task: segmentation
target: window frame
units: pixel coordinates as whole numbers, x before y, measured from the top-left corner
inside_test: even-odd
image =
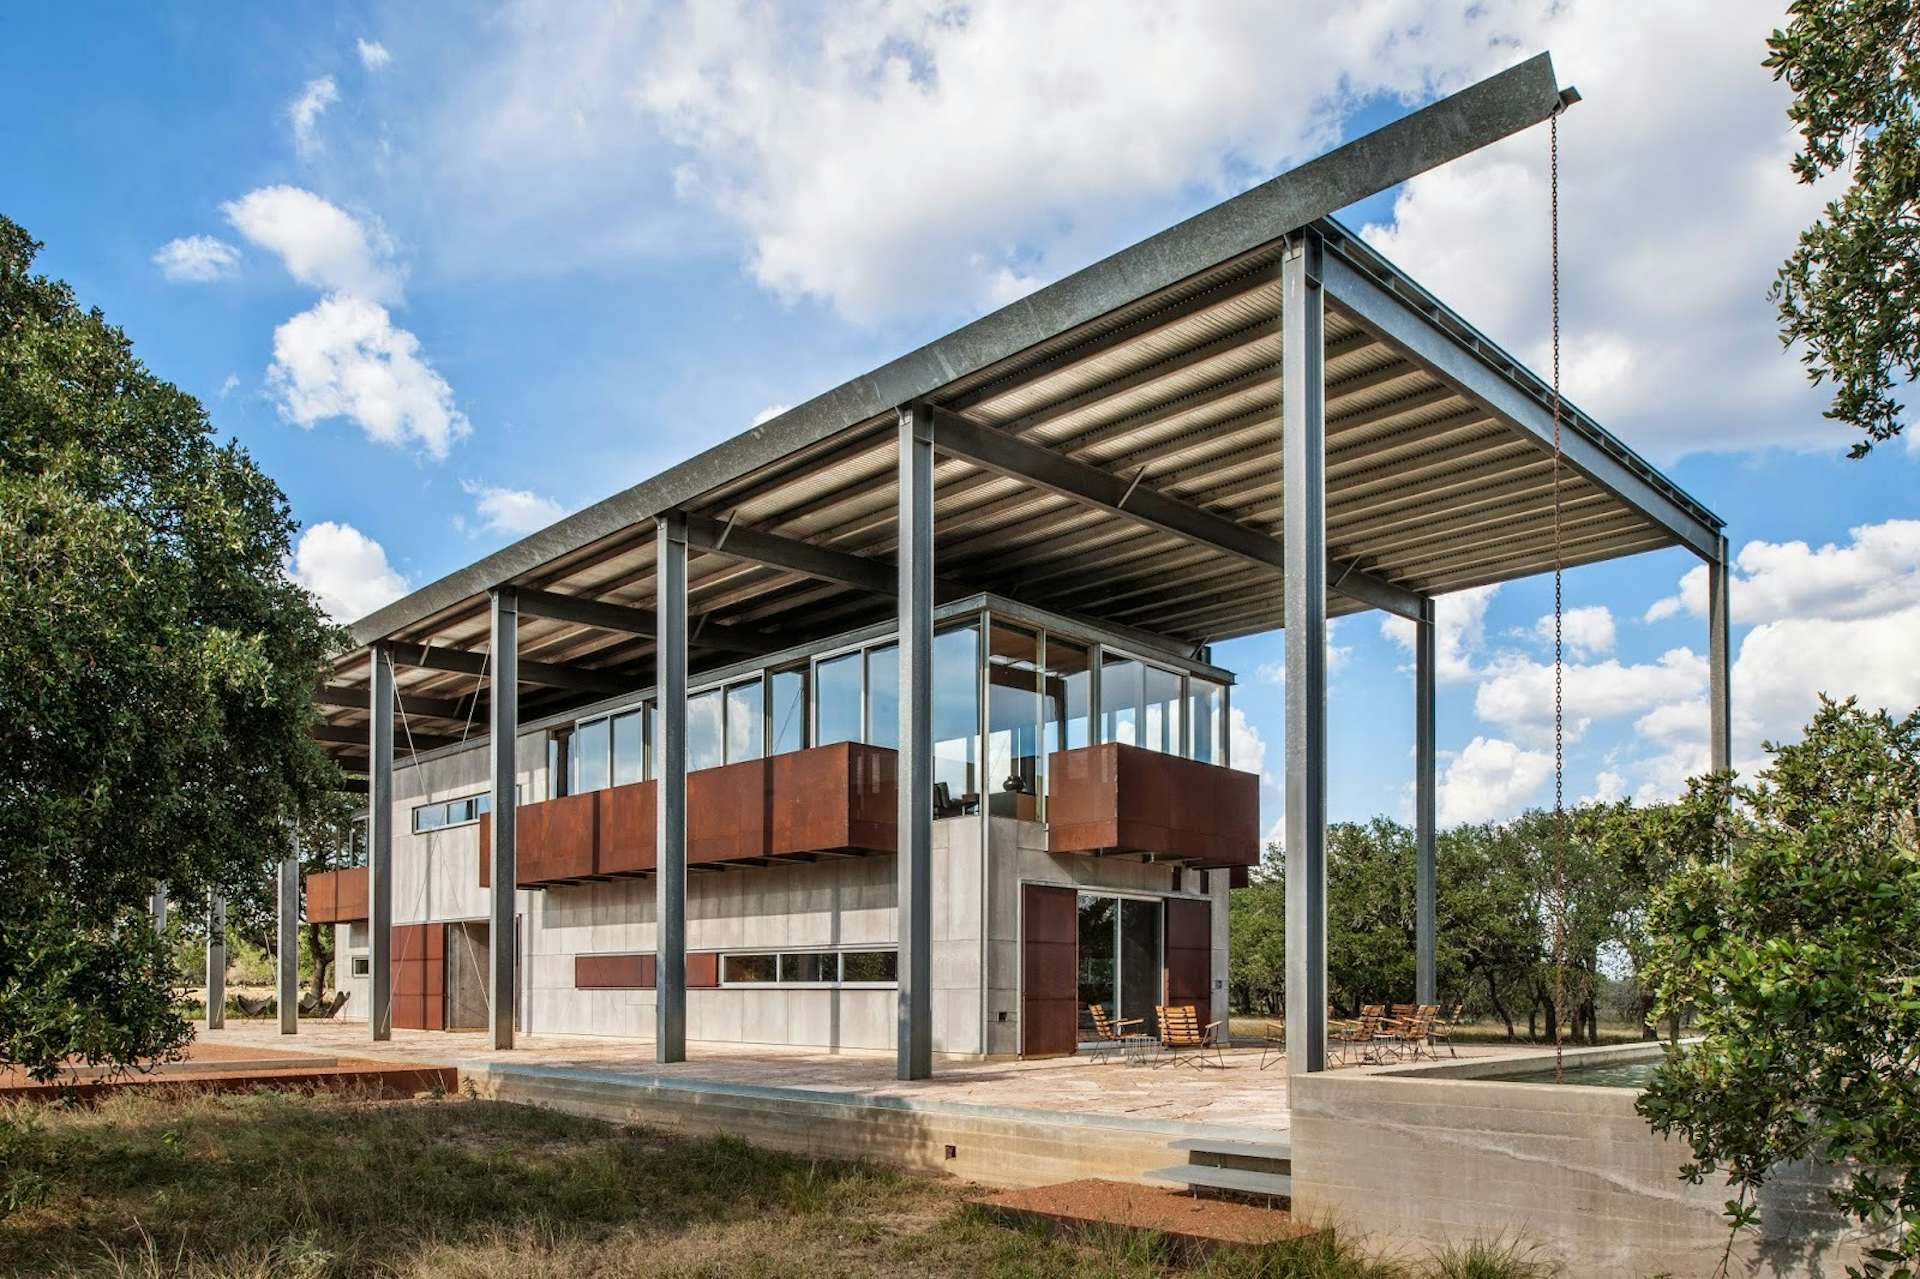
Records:
[[[745,948],[720,952],[717,966],[720,989],[851,990],[890,990],[898,987],[898,946],[865,945],[840,948]],[[847,955],[889,952],[895,956],[896,978],[884,981],[848,980],[845,975]],[[801,957],[833,956],[835,976],[830,980],[789,979],[786,974],[788,958]],[[768,958],[774,959],[775,975],[772,980],[730,980],[727,975],[729,960]]]

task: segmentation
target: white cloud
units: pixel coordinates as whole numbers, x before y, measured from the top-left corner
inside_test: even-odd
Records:
[[[1650,663],[1623,663],[1614,659],[1593,663],[1566,662],[1563,681],[1566,733],[1571,740],[1582,736],[1594,722],[1640,714],[1656,706],[1696,698],[1706,686],[1708,671],[1706,660],[1687,648],[1676,648]],[[1530,741],[1549,740],[1553,725],[1553,665],[1512,653],[1502,653],[1490,662],[1475,694],[1475,712],[1482,721]]]
[[[385,68],[391,61],[391,54],[382,43],[361,38],[356,40],[357,53],[364,69],[375,71]]]
[[[290,578],[318,596],[321,606],[336,622],[346,623],[364,616],[404,594],[409,588],[408,580],[391,566],[381,545],[350,525],[335,522],[323,522],[306,527],[297,541],[288,570]]]
[[[1336,642],[1340,624],[1344,619],[1329,619],[1327,623],[1327,636],[1325,660],[1327,673],[1330,677],[1343,669],[1351,659],[1355,650],[1353,645],[1343,645]],[[1273,686],[1284,688],[1286,680],[1285,660],[1279,660],[1260,664],[1256,669],[1256,679]]]
[[[436,459],[445,459],[451,444],[471,433],[468,418],[456,407],[451,387],[420,355],[417,337],[394,324],[385,308],[361,298],[336,293],[279,326],[274,333],[274,360],[268,371],[268,384],[284,417],[304,427],[331,417],[350,417],[372,441],[398,446],[413,444]]]
[[[319,196],[298,187],[281,185],[257,189],[221,207],[230,224],[252,243],[277,254],[294,279],[322,290],[346,293],[381,302],[397,302],[401,293],[401,271],[393,259],[393,245],[378,223],[359,219]]]
[[[239,253],[235,247],[215,237],[203,235],[195,235],[171,240],[156,251],[152,259],[167,280],[178,282],[201,283],[212,282],[233,274],[239,263]]]
[[[1565,652],[1577,658],[1604,656],[1612,652],[1616,643],[1616,624],[1611,612],[1605,605],[1591,605],[1564,610],[1562,617],[1562,638]],[[1545,614],[1537,620],[1532,633],[1535,638],[1550,645],[1554,634],[1554,619],[1552,614]]]
[[[1437,596],[1435,602],[1436,679],[1443,683],[1454,683],[1474,678],[1477,672],[1475,662],[1484,643],[1486,610],[1501,587],[1494,584]],[[1395,616],[1383,615],[1380,624],[1382,635],[1396,644],[1411,657],[1414,650],[1415,622]]]
[[[657,50],[640,70],[634,96],[667,136],[690,153],[678,180],[683,198],[718,211],[746,236],[752,277],[779,296],[820,298],[860,322],[926,309],[930,298],[959,311],[1000,304],[1157,226],[1183,192],[1223,196],[1332,142],[1347,108],[1377,94],[1411,98],[1518,59],[1491,19],[1416,0],[1374,5],[1360,21],[1350,12],[1296,7],[1286,18],[1289,74],[1272,74],[1272,6],[1252,0],[1196,6],[1116,6],[1092,0],[1048,4],[982,3],[962,8],[930,0],[875,0],[831,9],[773,12],[743,4],[700,3],[667,14]],[[886,197],[875,198],[874,176],[885,175]]]
[[[751,421],[750,426],[759,426],[787,412],[793,406],[783,403],[776,403],[765,407],[755,414]]]
[[[1612,803],[1625,797],[1628,791],[1626,779],[1622,774],[1611,769],[1603,769],[1596,775],[1594,791],[1578,800],[1579,804],[1598,803]]]
[[[1779,346],[1774,312],[1763,300],[1774,271],[1832,190],[1798,184],[1787,167],[1794,140],[1784,113],[1789,91],[1756,66],[1768,33],[1783,20],[1779,6],[1736,0],[1649,7],[1627,23],[1603,0],[1578,0],[1564,5],[1493,4],[1493,23],[1528,49],[1551,48],[1562,84],[1577,84],[1587,100],[1565,116],[1560,129],[1565,382],[1571,397],[1636,446],[1661,459],[1701,450],[1746,450],[1774,443],[1839,451],[1849,436],[1819,416],[1824,397],[1808,388],[1798,362]],[[1548,136],[1541,127],[1412,179],[1396,198],[1392,225],[1366,228],[1367,237],[1450,304],[1536,368],[1545,368],[1548,340]],[[1649,194],[1657,193],[1659,233],[1622,235],[1620,228],[1647,227]]]
[[[1803,541],[1776,543],[1757,540],[1746,542],[1735,558],[1729,592],[1734,621],[1744,623],[1800,618],[1871,618],[1920,600],[1920,519],[1895,519],[1851,529],[1852,541],[1844,547],[1830,543],[1815,549]],[[1647,621],[1658,621],[1685,612],[1704,619],[1707,609],[1708,571],[1698,565],[1682,577],[1677,593],[1656,602],[1647,612]]]
[[[287,111],[296,148],[303,155],[309,155],[318,149],[320,144],[317,129],[320,117],[339,97],[337,85],[331,76],[323,76],[307,83],[300,94],[288,106]]]
[[[1548,753],[1525,749],[1510,741],[1477,735],[1460,751],[1451,755],[1439,781],[1437,795],[1437,821],[1441,826],[1485,822],[1512,816],[1526,806],[1553,772],[1553,759]]]
[[[237,374],[230,372],[223,381],[218,392],[219,398],[224,399],[241,386]]]
[[[1263,784],[1272,784],[1274,779],[1267,769],[1267,744],[1260,732],[1238,706],[1231,710],[1229,749],[1231,766],[1236,769],[1257,774],[1262,778]]]
[[[494,532],[520,534],[533,532],[552,524],[564,514],[564,508],[557,502],[529,491],[463,481],[463,489],[475,498],[475,509],[485,529]]]

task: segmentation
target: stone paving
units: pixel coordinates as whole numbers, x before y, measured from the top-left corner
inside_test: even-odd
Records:
[[[1081,1057],[935,1063],[933,1079],[906,1082],[895,1080],[892,1054],[869,1052],[826,1053],[791,1047],[689,1042],[686,1062],[663,1066],[653,1062],[651,1040],[549,1035],[522,1036],[513,1051],[490,1050],[479,1034],[397,1030],[386,1044],[371,1043],[366,1023],[303,1020],[297,1036],[280,1036],[277,1021],[229,1019],[224,1030],[198,1032],[208,1041],[471,1067],[486,1063],[574,1066],[615,1073],[901,1098],[954,1105],[1129,1118],[1279,1132],[1289,1128],[1286,1065],[1281,1059],[1262,1069],[1259,1047],[1228,1048],[1222,1068],[1136,1066]],[[1500,1052],[1493,1048],[1462,1047],[1462,1056]]]

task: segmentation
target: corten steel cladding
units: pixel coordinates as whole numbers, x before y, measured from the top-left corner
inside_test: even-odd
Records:
[[[1052,753],[1049,760],[1049,852],[1156,853],[1219,868],[1257,865],[1260,854],[1257,776],[1117,742]]]
[[[314,924],[340,923],[366,921],[369,916],[368,868],[353,867],[309,874],[305,881],[307,922]]]
[[[445,1028],[445,925],[439,923],[394,926],[391,931],[393,962],[392,1025],[399,1029],[441,1030]]]
[[[896,851],[897,755],[890,749],[857,743],[836,744],[697,771],[688,775],[688,864],[715,864],[824,851],[886,853]],[[650,873],[656,866],[657,784],[648,780],[519,807],[519,886],[534,887],[600,877]],[[490,814],[480,818],[480,883],[489,883]]]
[[[1166,901],[1164,952],[1166,1003],[1170,1005],[1192,1004],[1206,1012],[1211,1002],[1211,958],[1212,950],[1211,903],[1201,900],[1173,898]]]
[[[1077,892],[1072,888],[1027,884],[1022,886],[1021,940],[1021,1054],[1028,1057],[1072,1054],[1078,1041]]]

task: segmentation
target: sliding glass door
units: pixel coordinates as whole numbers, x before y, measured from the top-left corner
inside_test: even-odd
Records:
[[[1078,897],[1078,979],[1080,1010],[1080,1036],[1083,1042],[1095,1037],[1089,1006],[1098,1003],[1116,1020],[1139,1019],[1139,1024],[1126,1029],[1131,1033],[1157,1033],[1153,1009],[1162,1001],[1163,965],[1162,906],[1158,900],[1082,892]]]

